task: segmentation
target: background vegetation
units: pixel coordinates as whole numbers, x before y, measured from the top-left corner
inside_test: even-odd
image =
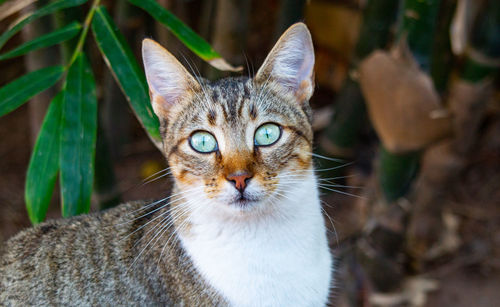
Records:
[[[324,187],[324,207],[330,230],[331,246],[339,258],[339,287],[331,303],[353,306],[492,305],[498,298],[500,242],[500,114],[497,76],[500,63],[500,2],[493,0],[340,0],[324,1],[273,0],[269,1],[199,0],[90,1],[80,0],[0,0],[0,117],[0,169],[0,235],[6,238],[28,223],[27,217],[34,224],[57,215],[58,204],[64,217],[106,208],[130,199],[162,197],[170,184],[161,171],[165,163],[156,148],[161,144],[157,119],[152,111],[139,54],[141,39],[149,36],[161,42],[196,74],[212,79],[234,74],[254,74],[278,36],[292,23],[303,20],[310,27],[316,47],[316,93],[314,97],[317,169]]]

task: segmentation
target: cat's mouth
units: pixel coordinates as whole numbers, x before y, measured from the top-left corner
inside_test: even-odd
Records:
[[[241,194],[232,201],[231,205],[233,205],[242,208],[248,208],[256,204],[260,199],[254,196],[247,195],[244,193],[242,194]]]

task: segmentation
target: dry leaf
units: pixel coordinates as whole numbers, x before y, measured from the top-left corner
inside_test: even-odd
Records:
[[[227,62],[227,61],[222,58],[214,58],[216,59],[209,60],[208,63],[212,66],[219,70],[224,71],[238,72],[243,70],[243,67],[241,66],[236,66],[238,67],[233,66]]]
[[[393,153],[404,153],[419,150],[440,139],[450,134],[451,130],[451,119],[441,115],[446,114],[441,105],[439,97],[429,76],[420,70],[408,49],[405,38],[393,48],[390,53],[382,51],[375,51],[361,63],[359,70],[359,82],[365,98],[369,115],[374,126],[386,149]],[[441,116],[434,116],[439,113]]]
[[[0,5],[0,21],[7,17],[20,11],[32,3],[36,1],[34,0],[12,0],[4,3],[5,4]]]

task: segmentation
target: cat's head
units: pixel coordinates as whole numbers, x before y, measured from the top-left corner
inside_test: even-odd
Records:
[[[147,39],[143,41],[143,57],[153,108],[162,123],[164,151],[177,186],[185,199],[196,202],[205,202],[197,205],[208,206],[222,212],[246,214],[270,207],[279,200],[292,197],[290,190],[300,188],[301,180],[311,177],[312,167],[311,155],[313,134],[311,126],[311,112],[308,101],[313,92],[314,82],[313,78],[314,52],[310,34],[305,24],[299,23],[289,28],[281,37],[269,54],[254,78],[227,78],[212,82],[193,77],[179,62],[176,58],[154,41]]]

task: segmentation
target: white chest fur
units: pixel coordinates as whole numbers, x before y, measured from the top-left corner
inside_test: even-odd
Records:
[[[201,223],[193,225],[190,236],[182,239],[183,244],[197,268],[210,284],[217,290],[234,306],[325,306],[329,292],[332,266],[332,262],[328,247],[325,228],[314,178],[311,174],[310,180],[306,180],[301,186],[301,191],[281,204],[287,211],[283,216],[260,219],[247,224],[231,222],[224,223],[216,222]]]

